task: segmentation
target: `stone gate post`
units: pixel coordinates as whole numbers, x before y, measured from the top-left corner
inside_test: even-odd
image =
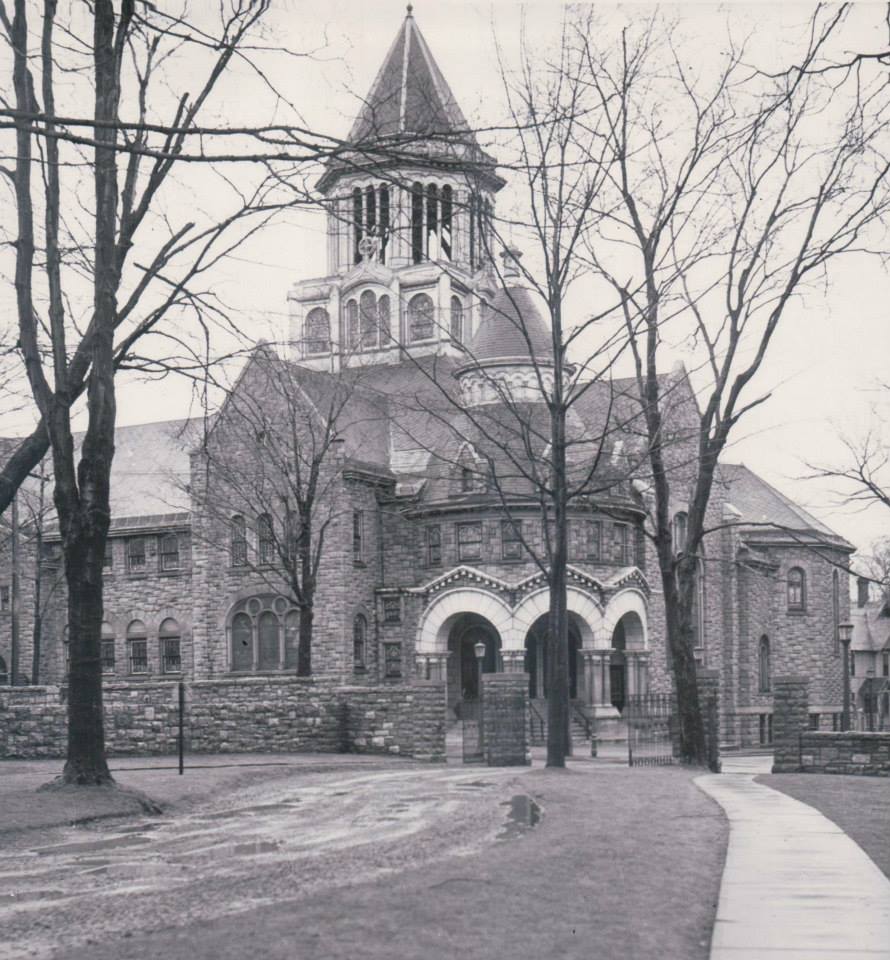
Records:
[[[784,676],[773,679],[773,740],[774,754],[773,773],[790,772],[799,772],[801,768],[800,759],[800,734],[808,727],[808,682],[805,677],[795,676]]]

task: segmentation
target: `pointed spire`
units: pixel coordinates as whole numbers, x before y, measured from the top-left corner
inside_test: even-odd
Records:
[[[353,143],[401,135],[435,134],[440,135],[457,134],[475,143],[467,123],[413,16],[413,6],[408,3],[406,16],[347,139]]]

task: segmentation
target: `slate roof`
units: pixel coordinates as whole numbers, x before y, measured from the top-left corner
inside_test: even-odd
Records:
[[[792,531],[814,534],[846,546],[851,546],[823,523],[742,464],[721,463],[718,467],[714,488],[723,487],[729,502],[742,514],[742,522],[747,521],[753,524],[770,524]]]
[[[890,648],[890,604],[885,600],[870,602],[862,607],[852,607],[850,621],[853,625],[853,631],[850,649],[858,651],[872,651],[877,652]]]
[[[552,358],[553,352],[551,335],[531,291],[523,286],[514,285],[499,290],[489,304],[484,317],[469,346],[470,355],[477,360],[514,357]]]
[[[467,122],[410,11],[404,20],[349,134],[348,141],[353,144],[407,134],[460,134],[464,140],[475,142]]]

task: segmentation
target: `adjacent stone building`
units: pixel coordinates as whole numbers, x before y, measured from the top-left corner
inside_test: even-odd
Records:
[[[328,213],[328,275],[299,282],[288,293],[292,321],[290,357],[259,344],[226,404],[213,421],[177,421],[118,428],[112,482],[113,518],[106,565],[103,667],[110,682],[219,681],[215,695],[225,698],[227,679],[293,676],[299,659],[300,604],[282,552],[294,543],[300,468],[318,465],[312,674],[331,689],[368,687],[402,705],[416,680],[444,681],[449,717],[478,692],[476,645],[484,645],[483,671],[526,673],[533,711],[545,699],[548,591],[542,563],[551,533],[536,494],[549,455],[545,392],[555,378],[550,332],[533,294],[518,280],[517,251],[506,250],[501,272],[493,270],[491,221],[502,180],[493,158],[479,147],[409,12],[349,135],[355,150],[330,163],[319,185]],[[838,625],[850,612],[845,564],[852,547],[744,466],[723,464],[717,476],[698,582],[697,654],[702,666],[719,672],[722,737],[727,746],[770,742],[774,674],[806,675],[810,682],[811,724],[829,726],[842,707]],[[658,567],[645,531],[649,492],[633,470],[640,453],[639,409],[630,380],[585,384],[571,410],[569,475],[586,483],[569,513],[570,688],[576,712],[598,720],[618,718],[630,696],[671,689]],[[51,528],[46,529],[40,561],[54,598],[44,616],[39,682],[64,685],[66,672],[64,597]],[[666,373],[678,462],[687,461],[696,401],[684,370]],[[0,582],[0,667],[9,661],[8,578]],[[678,468],[674,505],[676,549],[685,547],[684,479]],[[19,635],[20,663],[30,662],[31,641],[25,629]],[[20,589],[19,606],[34,605]]]

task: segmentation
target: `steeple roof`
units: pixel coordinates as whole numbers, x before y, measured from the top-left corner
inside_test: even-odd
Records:
[[[380,138],[407,135],[460,135],[474,143],[469,127],[413,16],[411,5],[349,135],[349,142],[356,144]]]

